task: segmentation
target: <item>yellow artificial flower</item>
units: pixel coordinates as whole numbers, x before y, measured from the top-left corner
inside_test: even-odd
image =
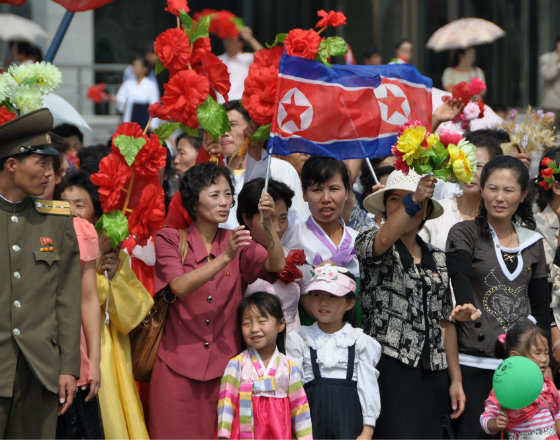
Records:
[[[438,134],[436,133],[432,133],[426,138],[426,142],[428,147],[428,149],[432,149],[439,141],[440,139]]]
[[[403,154],[402,159],[410,166],[414,160],[419,158],[424,149],[422,145],[426,132],[426,128],[422,126],[412,127],[406,129],[398,139],[397,144],[397,149]]]
[[[473,178],[473,167],[471,162],[464,151],[457,146],[450,143],[447,148],[449,153],[449,161],[447,167],[451,167],[454,175],[458,181],[465,183],[470,183]]]

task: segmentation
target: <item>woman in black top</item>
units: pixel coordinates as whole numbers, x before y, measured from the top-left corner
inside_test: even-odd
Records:
[[[531,314],[543,330],[550,332],[550,296],[547,284],[547,269],[542,240],[542,236],[534,231],[535,225],[528,193],[529,175],[527,168],[520,160],[510,156],[498,156],[487,163],[481,174],[480,183],[482,195],[481,207],[475,220],[458,223],[450,230],[447,241],[447,262],[457,305],[451,317],[458,319],[457,330],[462,376],[468,404],[464,413],[454,424],[455,433],[458,438],[486,438],[479,421],[487,397],[492,387],[493,372],[501,361],[495,357],[495,347],[499,335],[508,331],[514,324],[524,321]]]
[[[389,177],[385,188],[369,196],[363,201],[367,210],[388,220],[378,229],[374,228],[363,232],[356,238],[356,250],[361,270],[360,299],[362,303],[364,332],[377,339],[382,347],[382,355],[378,367],[380,374],[379,385],[382,404],[381,413],[375,428],[375,436],[381,438],[448,438],[451,430],[449,419],[449,396],[453,410],[451,417],[458,417],[464,409],[465,401],[457,355],[457,342],[454,324],[448,320],[452,307],[444,252],[422,241],[418,234],[425,218],[436,218],[444,211],[439,203],[432,199],[436,179],[432,176],[421,177],[412,171],[407,175],[395,170]],[[449,387],[448,372],[451,379]]]

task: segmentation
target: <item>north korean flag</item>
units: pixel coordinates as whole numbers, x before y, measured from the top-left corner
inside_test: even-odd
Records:
[[[273,118],[268,149],[279,156],[299,152],[342,159],[386,156],[391,154],[390,148],[396,141],[399,126],[410,120],[419,120],[431,130],[432,101],[431,96],[432,80],[421,75],[414,66],[407,64],[397,64],[374,66],[335,65],[328,67],[318,62],[284,54],[281,59],[276,99],[277,105]]]

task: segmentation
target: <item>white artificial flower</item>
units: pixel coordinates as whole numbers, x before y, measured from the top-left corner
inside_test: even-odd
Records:
[[[18,85],[13,91],[12,95],[13,97],[12,104],[15,104],[19,110],[21,115],[23,115],[39,109],[43,107],[43,100],[41,91],[37,87],[33,87],[25,85]]]

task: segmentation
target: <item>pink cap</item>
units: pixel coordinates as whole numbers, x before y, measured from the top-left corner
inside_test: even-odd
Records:
[[[355,292],[356,288],[356,282],[345,274],[344,273],[349,271],[345,268],[326,264],[326,265],[318,267],[314,269],[315,274],[313,278],[306,288],[304,293],[308,293],[315,290],[325,291],[337,296],[341,297],[346,295],[350,292]]]

